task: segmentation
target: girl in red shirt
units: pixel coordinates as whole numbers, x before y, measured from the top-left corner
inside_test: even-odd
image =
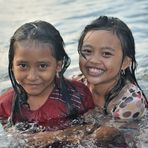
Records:
[[[89,90],[85,85],[80,82],[72,81],[65,79],[63,75],[70,63],[70,59],[66,53],[64,49],[64,43],[62,38],[58,30],[53,26],[51,24],[44,21],[37,21],[33,22],[27,23],[18,28],[12,37],[10,42],[9,57],[9,75],[13,88],[4,93],[0,98],[0,117],[1,121],[5,121],[9,118],[11,125],[13,125],[19,122],[27,121],[28,122],[35,122],[39,124],[48,127],[54,127],[63,128],[66,122],[77,117],[90,109],[94,107],[94,106],[91,94]]]

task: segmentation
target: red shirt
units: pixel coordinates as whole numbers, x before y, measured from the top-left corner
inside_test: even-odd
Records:
[[[47,125],[51,127],[58,126],[64,126],[64,122],[68,119],[69,119],[68,109],[65,101],[64,100],[62,95],[57,85],[56,85],[52,92],[49,96],[46,102],[38,109],[34,111],[30,110],[27,106],[23,105],[22,104],[21,109],[22,117],[19,112],[16,117],[16,122],[28,121],[29,122],[36,122],[41,125]],[[69,81],[74,87],[75,88],[71,87],[69,88],[72,89],[72,99],[71,97],[72,103],[73,105],[78,114],[79,115],[80,115],[86,112],[94,107],[92,96],[89,90],[85,85],[80,82],[74,81],[73,82]],[[13,89],[10,89],[0,97],[0,119],[2,120],[6,120],[10,116],[12,108],[12,104],[15,93]],[[23,120],[22,118],[23,116]]]

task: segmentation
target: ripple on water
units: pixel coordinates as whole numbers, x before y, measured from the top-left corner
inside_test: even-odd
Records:
[[[147,111],[145,117],[140,120],[142,121],[136,121],[126,122],[120,121],[116,122],[109,117],[105,117],[100,114],[99,110],[96,109],[89,113],[86,113],[82,118],[73,121],[68,128],[62,130],[50,131],[46,131],[42,132],[44,128],[41,127],[34,123],[29,123],[25,122],[23,123],[19,123],[14,127],[7,129],[8,134],[10,138],[9,141],[13,141],[10,143],[12,144],[13,142],[16,147],[16,143],[20,146],[34,146],[38,147],[49,146],[55,147],[62,146],[71,148],[73,147],[78,148],[103,147],[111,147],[109,148],[119,147],[130,148],[144,146],[141,148],[147,148],[148,144],[148,127],[147,123],[148,119],[148,113]]]

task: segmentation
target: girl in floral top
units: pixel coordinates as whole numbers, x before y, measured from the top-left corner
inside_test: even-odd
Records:
[[[136,79],[135,75],[135,71],[137,64],[135,57],[135,44],[133,36],[131,31],[125,23],[119,19],[113,17],[101,16],[93,21],[85,27],[82,33],[78,44],[79,60],[80,69],[83,73],[76,78],[82,81],[88,86],[91,91],[93,95],[93,99],[96,106],[100,108],[104,114],[111,114],[116,119],[123,119],[128,120],[133,119],[137,119],[143,116],[145,109],[147,105],[147,100]]]

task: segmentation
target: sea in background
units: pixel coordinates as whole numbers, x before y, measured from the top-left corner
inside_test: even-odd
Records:
[[[7,2],[4,0],[0,0],[0,55],[1,59],[0,64],[0,91],[6,88],[11,85],[9,80],[7,71],[8,61],[8,54],[9,44],[10,38],[16,29],[21,25],[27,22],[37,20],[44,20],[49,22],[53,24],[60,32],[65,42],[65,48],[71,59],[71,64],[65,74],[68,77],[79,73],[78,56],[77,49],[77,45],[80,34],[85,25],[94,19],[102,15],[114,16],[119,18],[129,25],[132,31],[135,38],[136,48],[136,55],[138,66],[136,73],[138,81],[148,97],[148,35],[148,0],[120,0],[116,1],[110,0],[74,0],[21,0],[7,0]]]
[[[136,73],[137,78],[140,85],[148,98],[148,0],[117,0],[119,1],[111,0],[64,0],[6,0],[0,0],[0,59],[0,91],[10,86],[11,86],[8,76],[7,70],[8,62],[8,56],[9,42],[12,35],[17,28],[24,23],[36,20],[44,20],[49,22],[54,25],[60,32],[65,42],[65,48],[67,52],[71,59],[71,64],[65,74],[66,77],[71,77],[71,76],[79,73],[79,71],[77,45],[79,37],[84,26],[94,19],[101,15],[105,15],[117,17],[124,21],[131,29],[133,33],[135,39],[136,49],[136,55],[138,66]]]

